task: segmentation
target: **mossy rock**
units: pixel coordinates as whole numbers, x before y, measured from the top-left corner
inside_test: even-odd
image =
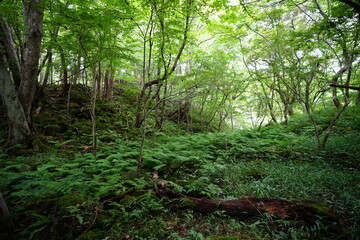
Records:
[[[57,203],[57,207],[58,206],[60,210],[65,211],[67,210],[67,207],[71,206],[75,206],[79,204],[79,205],[85,202],[86,200],[86,199],[82,197],[78,194],[77,193],[73,193],[71,194],[67,194],[56,199]]]
[[[91,118],[90,113],[91,112],[87,109],[82,109],[76,108],[78,109],[70,109],[70,115],[74,117],[74,118],[83,119],[89,119]]]
[[[46,111],[41,114],[33,117],[33,120],[34,122],[39,124],[40,126],[48,124],[55,123],[53,122],[57,120],[52,116],[50,111]]]
[[[108,124],[113,122],[113,121],[110,117],[106,116],[97,116],[97,120],[98,124]]]
[[[56,124],[49,124],[44,127],[44,130],[43,130],[46,135],[55,136],[59,133],[60,133],[62,129],[61,126],[60,126]]]
[[[57,109],[61,109],[65,110],[67,106],[67,98],[58,98],[56,102],[56,107]]]
[[[69,110],[73,109],[76,110],[80,109],[80,108],[83,106],[77,103],[71,102],[69,104]]]
[[[116,137],[114,135],[107,131],[100,131],[98,134],[100,140],[103,142],[109,143],[110,142],[114,142],[116,141]]]
[[[132,195],[127,195],[122,199],[120,201],[121,204],[127,205],[131,204],[135,202],[139,202],[143,200],[148,198],[152,198],[154,196],[153,192],[150,193],[147,191],[139,189],[140,190],[135,190],[135,191],[130,194]]]
[[[74,133],[75,132],[81,134],[91,134],[92,132],[91,122],[87,120],[83,121],[81,121],[77,122],[72,125]]]
[[[90,103],[90,98],[85,95],[84,92],[72,92],[70,96],[70,101],[73,103],[80,105],[84,105],[88,103]]]

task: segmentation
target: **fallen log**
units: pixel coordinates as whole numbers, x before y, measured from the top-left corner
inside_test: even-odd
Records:
[[[270,214],[274,218],[279,218],[288,220],[301,221],[311,224],[319,218],[317,216],[326,217],[333,222],[335,219],[331,212],[331,210],[319,202],[306,200],[290,201],[271,198],[256,198],[252,197],[234,200],[214,200],[203,198],[197,198],[178,193],[168,188],[168,185],[164,184],[163,180],[158,182],[157,194],[162,197],[168,199],[180,209],[191,209],[198,212],[209,213],[217,211],[223,211],[229,216],[246,218],[247,217],[263,217]]]

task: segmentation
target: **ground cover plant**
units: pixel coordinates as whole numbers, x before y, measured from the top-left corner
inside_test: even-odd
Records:
[[[134,141],[124,141],[119,138],[114,142],[106,144],[96,155],[84,152],[70,157],[64,154],[42,153],[32,156],[8,156],[4,154],[0,173],[2,192],[11,210],[14,223],[14,234],[21,239],[277,239],[356,239],[359,234],[359,185],[360,179],[359,170],[340,163],[336,164],[326,159],[327,154],[308,152],[304,150],[307,143],[305,139],[280,127],[270,127],[259,131],[251,130],[229,133],[209,133],[175,137],[156,135],[146,140],[142,161],[143,165],[139,169],[137,160],[141,143]],[[317,218],[312,225],[308,225],[290,220],[279,219],[269,215],[252,218],[229,217],[223,211],[204,214],[173,204],[171,200],[158,196],[156,192],[158,179],[164,179],[178,192],[200,198],[228,200],[249,197],[267,197],[300,201],[308,204],[326,214]],[[336,217],[327,219],[326,215]]]

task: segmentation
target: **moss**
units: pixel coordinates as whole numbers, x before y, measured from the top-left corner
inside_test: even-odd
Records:
[[[148,194],[150,193],[146,191],[139,189],[141,190],[137,190],[131,193],[131,195],[126,195],[122,200],[121,198],[120,203],[125,205],[129,205],[133,203],[140,202],[145,199],[150,198],[154,195]]]
[[[52,124],[57,120],[52,116],[52,112],[50,111],[46,111],[42,113],[41,114],[41,115],[34,116],[33,119],[34,123],[40,127],[43,127],[45,125],[53,123]]]
[[[103,142],[115,142],[116,138],[116,136],[115,136],[111,133],[107,131],[103,130],[103,131],[98,132],[99,139]]]
[[[55,199],[57,202],[57,206],[58,206],[60,210],[65,211],[67,210],[67,207],[71,206],[75,206],[79,204],[81,204],[86,201],[86,199],[81,197],[79,194],[75,193],[70,193],[72,194],[67,194],[56,199]]]
[[[5,152],[7,154],[17,156],[25,156],[34,154],[36,152],[47,152],[51,150],[52,150],[52,148],[43,142],[46,142],[44,138],[39,136],[34,136],[30,138],[24,144],[20,144],[12,145],[7,141],[4,145],[0,146],[0,150]]]
[[[86,120],[85,121],[77,122],[71,127],[73,127],[73,131],[80,134],[90,134],[92,133],[91,122],[92,121]]]
[[[61,132],[62,127],[56,124],[49,124],[44,127],[44,133],[47,135],[54,136]]]
[[[83,119],[89,119],[91,118],[90,113],[87,109],[80,110],[78,109],[70,109],[70,115],[74,117],[74,118]]]
[[[42,137],[39,136],[33,139],[31,145],[32,143],[32,149],[37,152],[47,152],[52,150],[52,149],[49,145],[45,144],[46,140]]]
[[[70,101],[74,103],[72,104],[83,105],[90,102],[90,98],[86,96],[83,92],[72,92],[70,96]]]
[[[311,200],[307,199],[303,199],[299,200],[296,200],[296,202],[297,204],[312,208],[316,210],[320,215],[328,216],[332,216],[332,212],[331,210],[324,202]]]

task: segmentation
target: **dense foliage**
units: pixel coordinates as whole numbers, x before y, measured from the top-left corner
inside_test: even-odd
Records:
[[[66,0],[3,0],[0,6],[0,239],[280,239],[358,239],[360,226],[360,181],[359,168],[360,132],[359,27],[360,4],[356,1],[318,0],[306,1],[166,0],[98,0],[92,1]],[[246,218],[230,216],[221,211],[204,214],[192,209],[186,197],[173,201],[158,194],[161,184],[178,193],[200,199],[226,200],[256,198],[282,199],[301,204],[317,212],[310,222],[267,214]]]
[[[360,146],[360,124],[357,106],[348,109],[339,121],[334,135],[325,149],[319,150],[316,146],[316,141],[311,123],[305,114],[292,118],[287,127],[281,125],[264,127],[259,130],[245,130],[232,132],[188,134],[178,125],[168,122],[162,133],[149,129],[142,149],[142,140],[130,139],[131,131],[121,132],[121,124],[115,123],[113,118],[99,118],[105,129],[112,125],[114,130],[101,130],[99,151],[94,155],[88,147],[91,142],[91,123],[72,116],[77,122],[76,129],[69,129],[64,133],[52,132],[51,151],[46,153],[31,153],[24,151],[22,156],[1,155],[1,189],[11,211],[15,227],[14,232],[19,239],[213,239],[330,239],[334,238],[355,239],[359,233],[359,180],[358,157]],[[228,200],[250,196],[286,199],[297,199],[304,202],[316,199],[317,204],[312,206],[335,216],[337,220],[322,218],[317,219],[315,225],[306,226],[287,220],[274,219],[271,215],[252,219],[231,218],[220,212],[205,215],[173,206],[170,201],[159,197],[156,193],[154,174],[160,179],[164,179],[175,187],[176,191],[198,197]],[[316,116],[318,121],[325,125],[332,117],[331,112],[318,111]],[[56,101],[51,103],[53,109],[48,116],[59,110]],[[103,109],[110,111],[107,105],[99,109],[99,117]],[[138,168],[138,158],[141,153],[142,165]],[[119,122],[123,119],[121,112],[117,117]],[[46,122],[47,114],[41,119]]]

